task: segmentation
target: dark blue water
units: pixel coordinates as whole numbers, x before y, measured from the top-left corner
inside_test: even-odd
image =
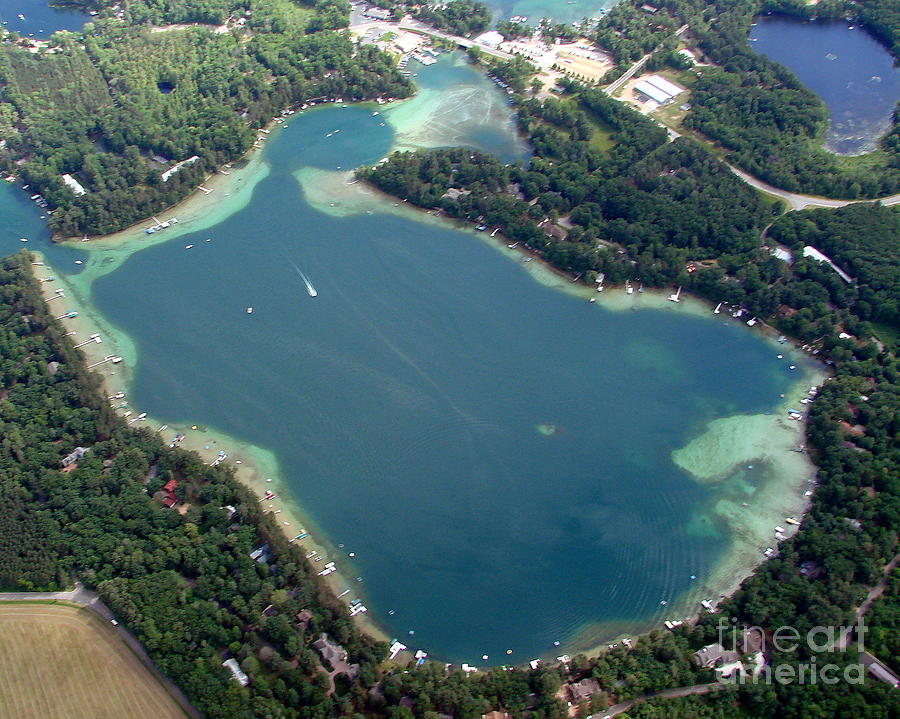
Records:
[[[46,0],[0,0],[0,21],[6,30],[15,31],[22,35],[32,35],[37,38],[47,38],[54,32],[61,30],[79,31],[90,18],[88,14],[73,10],[50,7]],[[20,13],[25,19],[17,17]]]
[[[759,17],[757,26],[751,28],[750,43],[753,48],[790,69],[811,90],[820,96],[831,114],[825,145],[833,151],[842,154],[857,154],[875,149],[877,140],[891,128],[893,114],[900,97],[900,68],[895,67],[889,51],[861,28],[849,29],[846,21],[806,22],[790,16]]]
[[[662,598],[672,599],[715,563],[723,544],[687,531],[688,521],[714,497],[671,463],[670,453],[717,416],[766,410],[788,386],[787,372],[760,340],[736,328],[672,312],[611,313],[536,283],[514,262],[469,233],[384,214],[332,218],[307,205],[291,173],[299,167],[372,162],[385,155],[392,138],[364,109],[325,110],[295,117],[265,150],[273,172],[257,186],[250,205],[212,229],[140,252],[95,284],[95,302],[104,315],[134,338],[140,351],[132,403],[164,421],[200,421],[275,451],[295,496],[330,539],[357,553],[352,569],[366,580],[359,586],[379,621],[399,637],[451,661],[472,661],[485,652],[495,661],[530,659],[591,622],[632,621],[654,615]],[[309,298],[300,271],[317,287],[318,297]],[[319,139],[339,126],[343,130],[334,144]],[[557,427],[552,437],[537,431],[545,423]]]

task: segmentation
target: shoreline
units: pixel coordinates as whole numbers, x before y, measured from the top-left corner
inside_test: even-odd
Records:
[[[45,304],[56,297],[56,287],[65,291],[65,304],[47,305],[54,317],[74,309],[79,316],[60,320],[70,329],[78,333],[72,337],[74,344],[79,344],[99,330],[102,343],[91,342],[79,348],[88,365],[100,362],[110,355],[123,357],[120,363],[106,362],[90,369],[101,377],[102,387],[118,415],[137,428],[143,427],[160,434],[163,441],[182,433],[185,437],[177,446],[197,453],[208,465],[216,460],[220,450],[227,453],[227,461],[234,470],[236,480],[252,491],[273,515],[286,537],[291,540],[304,532],[307,536],[299,540],[307,551],[312,567],[321,571],[327,561],[335,561],[337,570],[323,578],[329,589],[347,604],[360,597],[352,592],[356,585],[350,562],[305,513],[284,483],[277,458],[269,450],[238,439],[216,429],[205,426],[202,421],[176,420],[167,424],[149,415],[137,422],[132,422],[143,410],[130,404],[129,396],[137,354],[133,344],[126,335],[107,322],[68,276],[57,274],[41,252],[31,251],[36,260],[45,264],[33,268],[38,279],[44,273],[57,276],[54,282],[38,282]],[[377,641],[388,641],[390,637],[377,621],[363,613],[352,617],[359,629]],[[274,491],[275,497],[266,500],[265,491]],[[124,401],[128,406],[118,407]]]
[[[671,290],[656,288],[627,294],[624,285],[608,285],[602,294],[522,246],[511,249],[502,234],[491,237],[489,233],[476,231],[471,223],[404,202],[366,181],[350,182],[353,173],[320,170],[306,175],[296,173],[309,202],[323,212],[339,216],[370,211],[375,204],[382,203],[380,210],[426,223],[449,225],[458,230],[468,232],[498,251],[511,257],[534,259],[523,267],[537,282],[586,300],[596,298],[596,306],[615,312],[644,310],[677,311],[714,321],[714,301],[683,292],[678,303],[669,301]],[[662,627],[664,620],[692,622],[702,615],[700,600],[708,598],[715,604],[732,595],[767,560],[761,549],[768,543],[776,550],[781,542],[751,531],[737,523],[728,499],[718,496],[709,511],[715,522],[727,526],[729,544],[702,582],[684,592],[645,620],[612,621],[601,623],[599,631],[586,627],[577,630],[542,657],[546,660],[563,653],[584,653],[594,657],[608,650],[608,645]],[[797,377],[771,408],[758,415],[734,415],[713,420],[681,450],[706,437],[714,425],[752,421],[760,444],[770,445],[762,461],[774,461],[772,446],[786,451],[805,443],[806,417],[798,423],[787,419],[787,409],[794,406],[812,384],[819,386],[832,374],[827,366],[801,349],[800,343],[788,337],[782,345],[777,339],[782,334],[762,320],[750,328],[745,324],[750,314],[736,319],[726,310],[721,317],[722,323],[743,331],[751,331],[770,347],[774,355],[784,354],[784,362],[797,365]],[[795,465],[789,485],[785,477],[775,477],[760,487],[762,509],[771,527],[785,525],[784,539],[790,539],[800,527],[784,521],[789,516],[801,522],[811,506],[811,498],[803,493],[813,487],[817,468],[806,453],[799,453],[774,466]],[[322,203],[335,197],[334,190],[344,185],[355,187],[347,203]],[[752,465],[760,461],[760,455],[733,457],[731,471],[748,462]],[[597,641],[577,639],[584,634],[606,634],[608,638]],[[747,534],[762,545],[760,549],[750,549]],[[692,475],[697,484],[709,484],[708,480]],[[675,462],[684,471],[690,471]]]
[[[349,559],[305,513],[282,479],[277,460],[271,452],[198,423],[182,420],[167,425],[162,437],[183,433],[182,447],[197,452],[208,463],[214,461],[220,448],[225,450],[238,480],[256,494],[276,517],[288,539],[306,531],[309,536],[301,540],[305,548],[330,561],[336,561],[338,570],[325,579],[331,591],[346,602],[360,598],[365,603],[364,590],[354,594],[356,574]],[[659,628],[664,619],[693,619],[703,611],[697,607],[701,594],[718,602],[720,596],[731,596],[745,578],[754,573],[765,558],[757,554],[758,561],[749,569],[741,558],[745,551],[734,551],[741,538],[732,533],[731,544],[700,586],[689,589],[667,607],[663,618],[658,612],[645,620],[611,621],[598,626],[580,628],[543,656],[549,660],[554,653],[583,653],[593,657],[607,650],[608,644]],[[78,332],[80,342],[101,326],[104,344],[91,343],[81,348],[90,364],[101,360],[110,353],[123,356],[123,362],[115,365],[107,363],[94,368],[102,377],[109,397],[123,391],[127,402],[136,357],[134,347],[121,332],[103,322],[102,317],[71,283],[69,276],[58,276],[55,282],[42,282],[41,289],[45,300],[52,298],[58,285],[66,290],[67,305],[58,304],[59,315],[72,308],[79,312],[78,317],[63,321]],[[667,301],[665,290],[648,291],[628,296],[623,290],[618,302],[606,291],[606,300],[595,304],[613,311],[646,309],[675,311],[683,305],[690,314],[700,316],[710,312],[712,305],[701,299],[685,294],[678,306]],[[529,269],[536,280],[582,297],[591,295],[591,288],[571,281],[571,277],[541,262]],[[359,629],[376,640],[389,641],[391,637],[368,613],[353,617]],[[782,496],[778,513],[782,518],[792,512],[799,520],[807,512],[809,500],[800,508],[794,505],[800,498],[793,493],[788,503]],[[772,415],[776,417],[780,409],[793,401],[791,397],[806,380],[809,368],[802,372]],[[818,363],[792,345],[776,345],[771,328],[764,327],[763,333],[772,347],[789,347],[810,365]],[[584,632],[593,635],[602,632],[605,639],[588,644],[577,637]],[[163,425],[150,416],[142,424],[155,429]],[[429,214],[434,222],[442,221],[421,208],[411,207],[416,215]],[[521,256],[521,252],[509,249],[498,243],[490,243],[502,251]],[[272,500],[263,500],[267,488],[277,493]],[[53,268],[39,255],[47,274],[53,274]],[[618,631],[611,625],[627,626],[627,631]],[[805,429],[805,421],[789,424]],[[469,230],[487,241],[487,235]],[[318,564],[313,555],[311,563],[314,568]],[[796,528],[790,527],[790,537]]]
[[[148,235],[145,228],[156,223],[152,218],[146,218],[117,232],[89,239],[74,237],[52,239],[57,244],[73,247],[82,247],[86,243],[89,249],[114,249],[126,244],[137,244],[139,240],[141,247],[162,243],[189,233],[199,231],[216,224],[246,205],[256,184],[268,174],[268,168],[263,159],[263,146],[252,148],[240,158],[233,162],[228,175],[222,174],[221,169],[205,178],[202,185],[212,192],[204,193],[198,188],[179,202],[162,210],[158,214],[166,219],[178,216],[177,226]],[[235,196],[241,200],[223,212],[223,200]]]
[[[40,283],[45,299],[53,296],[52,289],[63,284],[74,308],[82,314],[68,321],[85,338],[98,325],[105,326],[104,347],[92,343],[82,348],[91,363],[101,360],[112,350],[127,360],[117,365],[105,364],[95,368],[102,376],[110,395],[128,391],[137,354],[129,338],[106,323],[91,303],[89,290],[92,280],[113,270],[135,251],[210,227],[248,204],[254,187],[269,172],[262,152],[253,152],[252,148],[244,165],[214,179],[216,191],[227,188],[244,194],[237,202],[221,202],[233,193],[205,195],[196,191],[175,206],[185,217],[169,231],[146,235],[143,222],[120,232],[90,241],[91,256],[84,275],[64,276],[55,283]],[[497,250],[522,259],[530,257],[538,261],[524,264],[524,268],[537,282],[583,298],[597,298],[597,306],[616,311],[647,309],[681,310],[699,316],[711,312],[712,304],[686,293],[678,304],[667,302],[667,290],[651,290],[626,296],[623,289],[608,285],[605,292],[599,293],[520,246],[511,250],[502,234],[490,237],[488,232],[475,232],[472,224],[402,202],[364,181],[352,183],[353,171],[337,172],[304,167],[294,173],[311,205],[320,211],[341,214],[369,211],[388,212],[439,225],[450,219],[456,229],[468,231]],[[267,488],[276,492],[276,499],[266,502],[269,510],[277,514],[287,537],[293,538],[303,527],[313,535],[302,540],[309,550],[338,563],[338,571],[324,579],[338,598],[355,599],[352,565],[304,513],[296,498],[291,496],[280,474],[277,460],[270,451],[219,432],[185,420],[168,426],[164,432],[185,434],[182,446],[198,452],[208,463],[214,460],[220,447],[225,448],[239,480],[261,498]],[[726,570],[721,582],[714,581],[720,565],[730,564],[723,558],[715,567],[706,584],[724,588],[729,596],[757,567]],[[361,208],[332,203],[332,208],[320,206],[328,193],[328,180],[350,187],[348,199],[355,195]],[[360,630],[381,641],[390,637],[379,625],[376,618],[363,614],[353,617]],[[578,645],[579,629],[552,651],[562,652]],[[675,606],[692,604],[695,591],[690,589],[667,613],[676,618]],[[662,619],[628,623],[642,626],[641,634],[658,626]],[[587,652],[594,655],[606,650],[606,642],[592,646]],[[760,323],[769,338],[778,333]],[[310,187],[317,187],[319,197],[310,197]],[[57,303],[60,313],[69,308]],[[113,255],[119,262],[110,264]]]

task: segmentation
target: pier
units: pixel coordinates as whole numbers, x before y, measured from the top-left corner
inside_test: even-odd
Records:
[[[94,342],[100,344],[98,343],[102,343],[102,339],[98,333],[93,333],[89,339],[75,345],[74,346],[76,349],[86,345]]]
[[[122,361],[122,357],[117,356],[113,355],[107,355],[104,359],[94,363],[87,366],[87,369],[91,369],[106,363],[109,362],[116,364]]]

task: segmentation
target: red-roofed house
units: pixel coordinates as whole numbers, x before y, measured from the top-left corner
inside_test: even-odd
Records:
[[[163,505],[169,508],[173,507],[177,502],[177,498],[175,492],[177,486],[177,482],[175,479],[171,479],[164,485],[162,490],[165,496],[163,500]]]

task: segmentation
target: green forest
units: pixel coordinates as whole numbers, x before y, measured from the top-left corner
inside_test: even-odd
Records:
[[[489,9],[484,3],[471,0],[450,0],[446,4],[420,5],[414,15],[417,19],[457,36],[468,36],[477,34],[487,29],[491,22],[491,13]]]
[[[160,32],[107,17],[88,24],[81,40],[68,32],[55,34],[56,50],[33,55],[11,44],[0,45],[0,137],[7,145],[0,152],[0,167],[16,171],[55,208],[49,224],[57,235],[106,234],[147,218],[190,194],[210,172],[242,156],[256,140],[256,130],[289,106],[314,98],[356,100],[377,97],[404,97],[412,91],[408,81],[397,73],[391,58],[370,46],[357,47],[350,39],[329,29],[346,25],[346,5],[321,2],[309,8],[287,1],[249,3],[246,28],[220,33],[203,26]],[[154,22],[185,21],[178,13],[191,8],[165,4],[155,10]],[[196,156],[200,159],[163,181],[161,174],[175,163]],[[79,198],[63,183],[62,174],[71,174],[87,192]],[[246,12],[230,3],[229,13]]]
[[[751,21],[761,12],[791,13],[807,18],[855,17],[889,48],[896,47],[899,29],[897,4],[878,0],[824,0],[814,5],[798,0],[665,0],[652,15],[643,10],[641,0],[628,0],[615,5],[593,37],[599,46],[610,50],[622,68],[657,48],[661,54],[677,47],[672,30],[687,23],[692,42],[715,67],[704,67],[692,85],[691,108],[682,125],[702,141],[716,143],[728,151],[727,159],[757,177],[783,190],[847,199],[883,197],[900,192],[900,124],[896,117],[892,130],[880,140],[879,149],[863,161],[841,161],[823,147],[828,116],[825,104],[787,69],[752,50],[747,41]]]

